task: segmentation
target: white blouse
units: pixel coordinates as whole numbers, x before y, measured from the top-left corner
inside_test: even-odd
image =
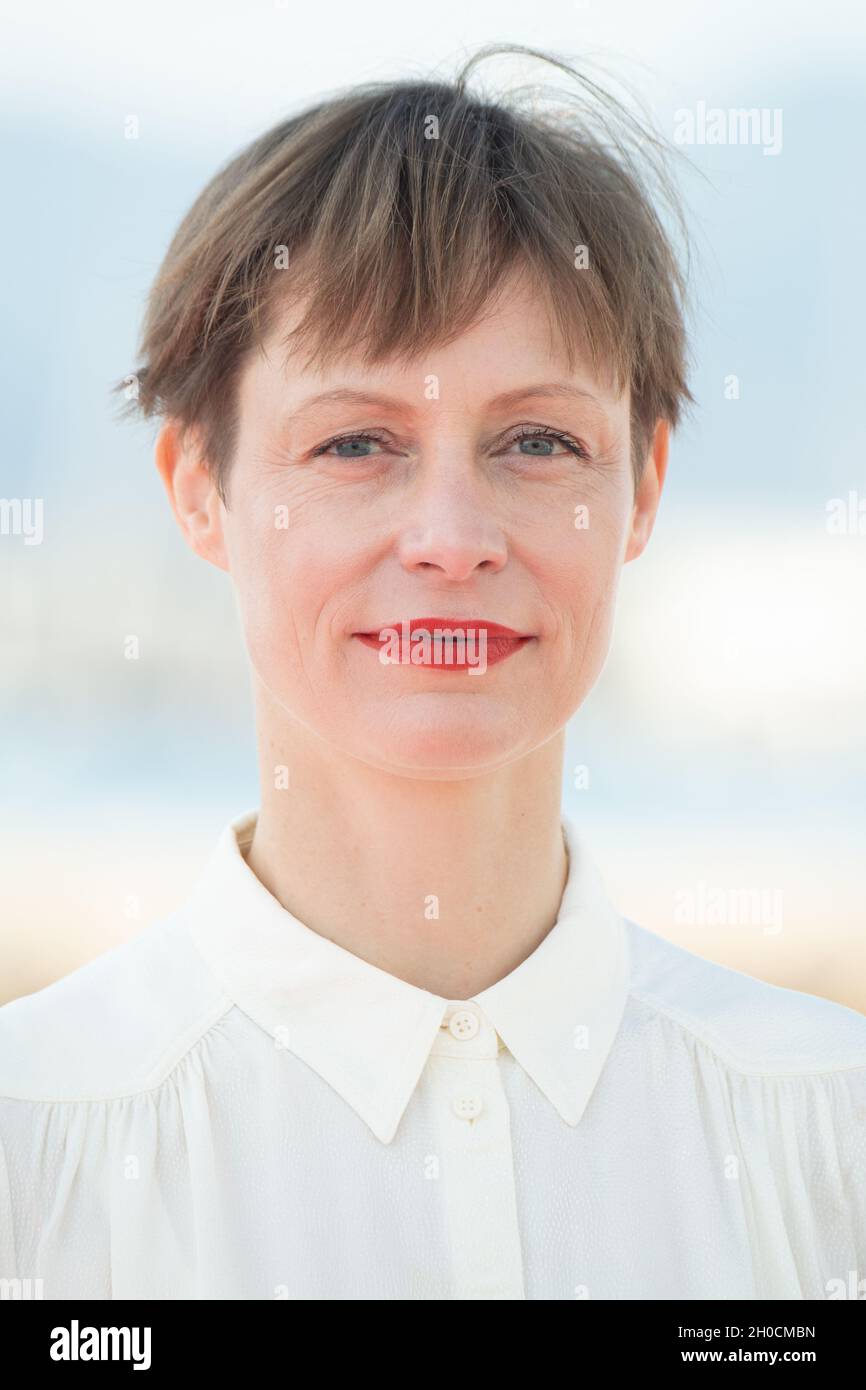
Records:
[[[563,819],[570,871],[556,925],[518,969],[467,1001],[439,998],[365,962],[299,922],[268,893],[243,859],[256,819],[252,812],[227,826],[186,907],[47,988],[0,1008],[0,1276],[6,1296],[109,1299],[819,1299],[848,1296],[866,1274],[866,1016],[821,998],[765,984],[677,947],[616,913],[572,819]]]

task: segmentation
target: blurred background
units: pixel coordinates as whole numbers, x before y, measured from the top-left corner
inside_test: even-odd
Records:
[[[156,427],[116,423],[108,387],[132,369],[144,297],[178,221],[215,168],[262,130],[326,91],[369,79],[452,74],[469,53],[487,41],[521,42],[598,64],[638,93],[661,131],[688,157],[678,176],[697,250],[693,417],[675,438],[660,516],[646,554],[623,570],[614,645],[601,679],[570,725],[564,792],[620,909],[632,919],[696,952],[768,980],[866,1010],[866,641],[866,420],[862,406],[866,194],[862,183],[866,14],[844,3],[736,5],[548,0],[405,7],[391,0],[310,10],[271,0],[150,5],[140,11],[98,0],[68,8],[52,0],[33,8],[3,3],[0,98],[6,213],[0,225],[4,440],[0,497],[42,500],[41,540],[31,544],[7,506],[0,540],[3,764],[0,887],[0,1003],[41,987],[167,913],[184,898],[225,821],[258,804],[254,738],[245,658],[229,580],[185,549],[151,461]],[[545,66],[492,58],[476,74],[490,92],[555,77]],[[707,143],[711,110],[762,112],[763,137]],[[139,659],[125,658],[128,637],[138,638]]]

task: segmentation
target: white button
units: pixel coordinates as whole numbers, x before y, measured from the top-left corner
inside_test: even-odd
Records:
[[[449,1031],[456,1039],[470,1039],[477,1035],[480,1025],[478,1018],[474,1013],[468,1010],[458,1010],[453,1013],[448,1024]]]
[[[483,1102],[478,1095],[460,1097],[454,1100],[453,1105],[454,1112],[459,1118],[468,1119],[474,1119],[481,1113],[483,1106]]]

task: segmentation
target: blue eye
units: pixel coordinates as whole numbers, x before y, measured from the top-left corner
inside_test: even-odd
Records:
[[[559,443],[572,455],[585,459],[592,457],[580,442],[565,434],[542,427],[529,427],[512,437],[510,444],[518,443],[539,446],[523,453],[523,457],[554,458],[559,456],[547,447],[552,443]],[[369,444],[385,444],[385,440],[381,435],[373,432],[363,431],[335,437],[313,451],[313,456],[328,456],[331,450],[345,448],[348,452],[336,453],[329,456],[350,460],[375,457],[371,453],[362,451],[357,447]]]
[[[314,456],[326,454],[332,447],[351,446],[360,443],[382,443],[381,437],[369,433],[363,432],[359,433],[335,437],[314,451]],[[364,459],[372,456],[370,454],[353,451],[348,453],[333,455],[337,457],[351,459]]]
[[[558,456],[543,447],[552,442],[559,442],[573,455],[587,459],[591,456],[580,442],[564,434],[544,428],[527,429],[512,437],[512,442],[520,444],[526,443],[543,446],[530,452],[524,453],[524,457],[553,458]]]
[[[517,441],[520,446],[526,445],[531,446],[529,451],[537,455],[549,456],[552,441],[546,436],[520,436]]]

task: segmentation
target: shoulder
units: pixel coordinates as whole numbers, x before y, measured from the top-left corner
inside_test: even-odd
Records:
[[[190,938],[180,912],[158,922],[47,987],[0,1007],[0,1098],[55,1101],[108,1099],[155,1087],[206,1030],[231,1008],[231,1002],[207,969]]]
[[[732,1069],[749,1074],[802,1075],[866,1067],[866,1016],[853,1009],[815,995],[771,984],[699,956],[624,918],[631,963],[630,988],[631,997],[655,1016],[661,1015],[705,1044]]]

